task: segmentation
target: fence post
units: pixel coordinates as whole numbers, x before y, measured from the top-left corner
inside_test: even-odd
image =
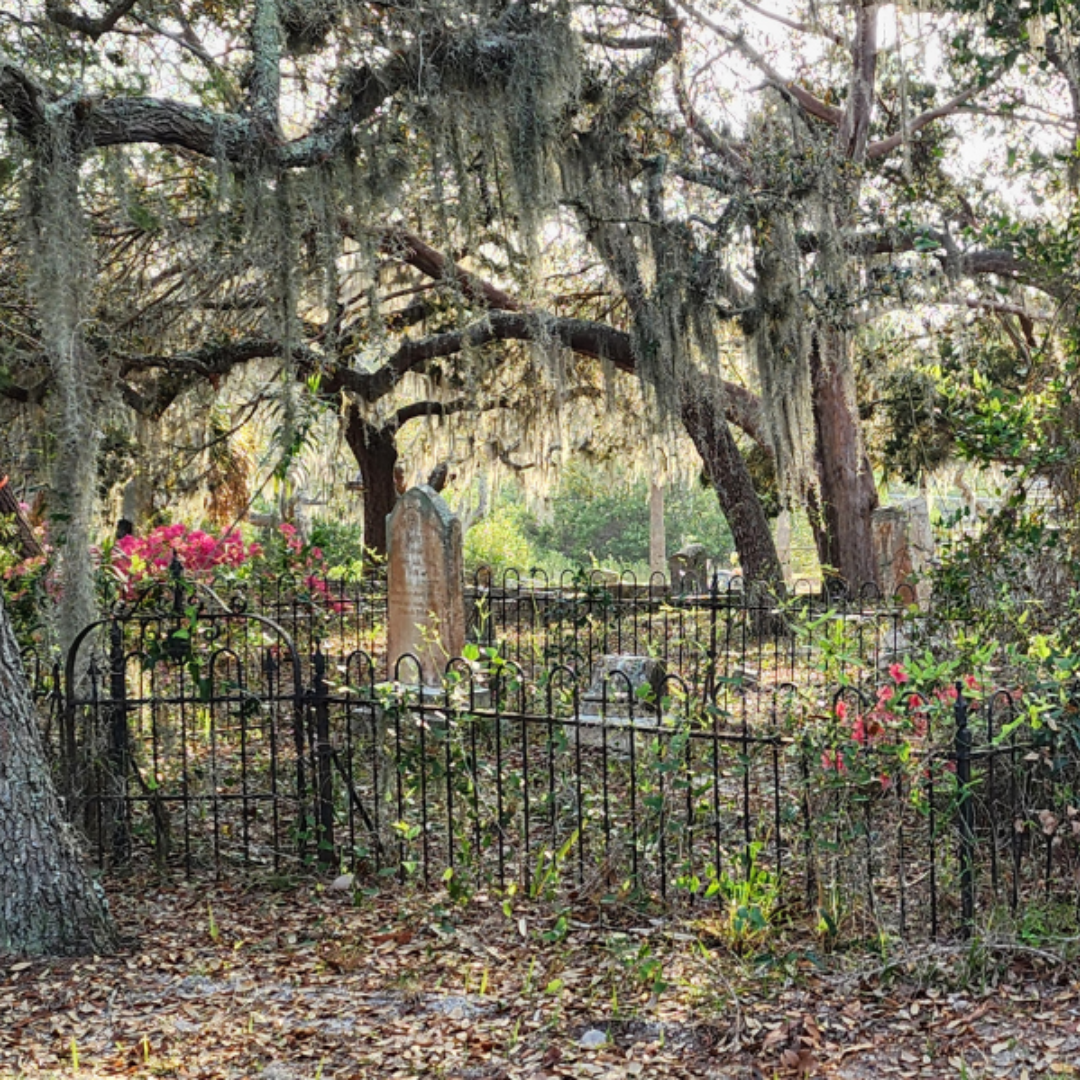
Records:
[[[972,735],[969,725],[969,710],[961,682],[956,682],[957,699],[954,710],[956,723],[955,742],[956,771],[958,791],[957,812],[959,832],[959,848],[962,932],[965,937],[970,935],[974,923],[975,901],[974,876],[974,809],[971,792],[971,767]]]
[[[184,614],[185,600],[184,566],[177,553],[174,549],[168,569],[169,578],[172,583],[173,599],[173,613],[178,616]]]
[[[308,695],[305,691],[299,660],[294,653],[293,660],[293,699],[294,703],[293,736],[296,759],[296,801],[297,811],[296,834],[298,857],[301,865],[307,865],[307,843],[310,833],[309,811],[305,761],[307,752],[305,747],[306,731],[306,715],[308,704]]]
[[[709,592],[709,638],[705,684],[704,691],[707,704],[716,705],[716,672],[718,657],[717,625],[719,602],[719,571],[713,571]],[[712,722],[715,728],[715,715]]]
[[[130,753],[126,691],[126,662],[122,629],[119,622],[114,619],[110,626],[110,689],[108,757],[109,761],[107,802],[111,835],[112,854],[115,863],[122,864],[129,860],[131,852],[131,841],[128,817],[127,786],[130,762]]]
[[[325,679],[326,658],[318,647],[314,657],[314,672],[313,695],[316,790],[316,820],[318,861],[324,865],[336,864],[337,858],[334,835],[334,811],[332,757],[329,726],[329,690]]]

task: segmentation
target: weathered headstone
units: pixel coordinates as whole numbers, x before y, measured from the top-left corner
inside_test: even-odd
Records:
[[[921,606],[928,602],[930,585],[923,577],[934,554],[934,540],[927,501],[919,497],[896,505],[880,508],[873,513],[872,526],[881,585],[884,596],[891,598],[901,591],[902,585],[914,590],[914,598]]]
[[[709,586],[709,563],[707,549],[700,542],[687,545],[669,558],[669,572],[672,591],[678,594],[705,592]]]
[[[662,692],[666,671],[663,661],[649,656],[627,655],[608,655],[597,661],[592,670],[590,686],[582,696],[579,718],[581,746],[606,746],[615,753],[626,753],[630,747],[627,729],[632,722],[634,726],[655,727],[657,721],[656,702]],[[639,696],[639,690],[646,685],[651,691],[646,700]]]
[[[461,525],[442,498],[431,488],[423,484],[402,494],[388,518],[388,663],[391,676],[400,657],[410,653],[419,659],[423,685],[439,687],[448,660],[461,655],[464,645],[464,589]],[[405,680],[415,677],[410,664],[400,672]]]

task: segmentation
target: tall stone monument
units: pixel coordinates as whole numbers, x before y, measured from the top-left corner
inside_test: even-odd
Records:
[[[929,602],[930,584],[923,576],[930,567],[935,547],[927,500],[921,496],[893,506],[881,507],[872,513],[872,528],[883,596],[891,598],[905,586],[914,589],[914,598],[921,607]]]
[[[448,660],[461,655],[464,645],[464,585],[461,524],[438,493],[426,484],[412,488],[400,496],[388,520],[388,664],[391,678],[399,658],[407,653],[418,657],[423,685],[438,688]],[[406,661],[401,670],[402,679],[413,681],[416,668]]]

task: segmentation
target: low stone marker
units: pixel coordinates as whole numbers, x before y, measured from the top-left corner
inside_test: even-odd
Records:
[[[632,655],[608,655],[597,661],[593,668],[589,689],[582,695],[579,719],[581,745],[597,747],[605,745],[613,752],[622,754],[629,753],[629,736],[626,729],[631,725],[652,728],[657,724],[656,701],[661,695],[666,672],[663,662],[653,657]],[[652,702],[638,697],[639,688],[647,686],[652,690]]]
[[[884,597],[892,598],[905,586],[910,587],[904,593],[910,597],[910,589],[914,588],[914,600],[922,607],[929,602],[930,582],[919,579],[929,567],[935,547],[927,502],[924,498],[918,497],[893,506],[884,507],[874,511],[872,518],[872,528],[882,590]]]
[[[388,519],[388,671],[392,678],[398,658],[410,653],[419,659],[423,686],[439,688],[447,661],[462,654],[465,639],[464,586],[461,525],[439,494],[424,484],[401,495]],[[415,668],[407,661],[402,665],[401,676],[404,681],[415,680]]]

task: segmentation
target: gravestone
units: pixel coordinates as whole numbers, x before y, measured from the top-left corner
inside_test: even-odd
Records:
[[[876,509],[872,516],[872,528],[882,590],[884,596],[892,599],[903,586],[914,587],[914,598],[921,607],[929,602],[930,582],[921,578],[929,568],[934,554],[934,540],[927,501],[919,497],[896,505]]]
[[[422,684],[429,687],[440,687],[447,660],[461,655],[464,645],[464,588],[461,525],[440,495],[424,484],[402,494],[388,518],[388,661],[391,678],[399,657],[409,653],[419,658]],[[406,662],[402,667],[402,678],[410,682],[415,678],[415,668]]]
[[[709,584],[709,561],[706,547],[698,542],[688,545],[669,558],[669,574],[672,591],[678,595],[708,591]]]
[[[649,656],[627,655],[607,655],[594,664],[589,687],[582,696],[579,718],[581,746],[605,746],[613,752],[623,754],[629,751],[628,726],[655,728],[657,722],[656,701],[661,694],[666,673],[663,661]],[[648,686],[652,692],[648,701],[638,696],[639,688]]]

